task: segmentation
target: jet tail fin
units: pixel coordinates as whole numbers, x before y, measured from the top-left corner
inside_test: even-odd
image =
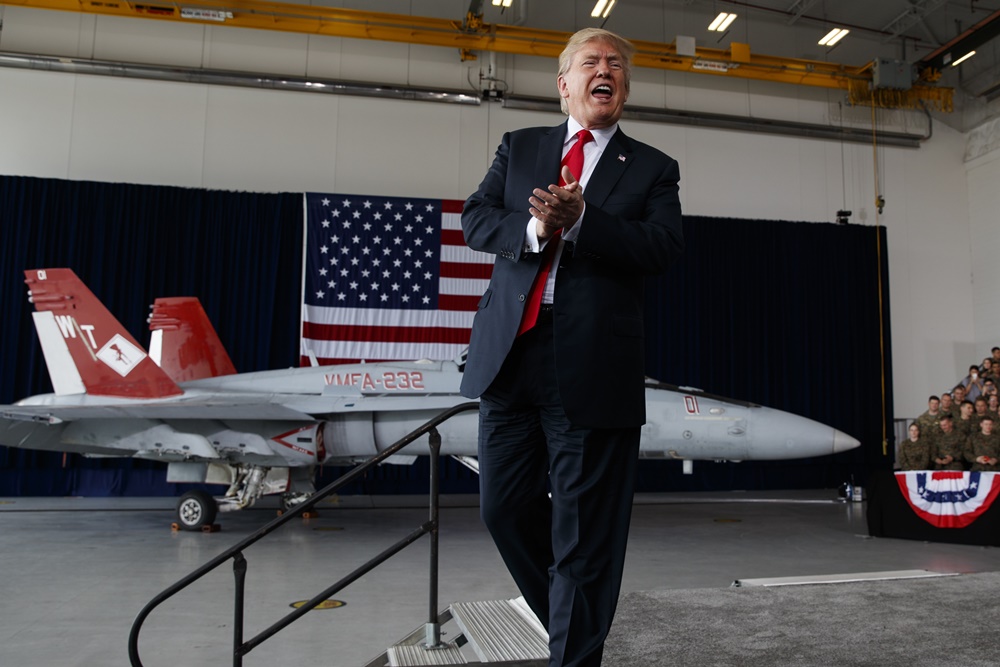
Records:
[[[155,398],[183,394],[182,390],[150,359],[142,347],[69,268],[25,270],[25,281],[29,289],[29,300],[35,307],[34,320],[56,394],[80,393],[131,398]]]
[[[179,382],[235,374],[236,370],[229,356],[198,299],[193,297],[156,298],[148,321],[151,332],[150,355],[172,380]]]

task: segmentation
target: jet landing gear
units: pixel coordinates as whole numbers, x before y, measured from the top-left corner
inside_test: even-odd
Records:
[[[179,500],[176,511],[177,520],[176,525],[178,529],[190,531],[201,531],[213,526],[218,510],[218,506],[214,498],[206,492],[201,490],[192,490],[184,494]]]
[[[235,465],[213,464],[196,475],[189,475],[176,481],[191,482],[202,482],[212,484],[225,483],[230,485],[224,495],[217,499],[202,490],[193,490],[184,494],[178,503],[174,528],[178,530],[213,532],[219,529],[214,522],[218,513],[240,510],[253,506],[260,497],[267,494],[282,494],[281,505],[286,512],[306,501],[313,494],[312,481],[313,469],[305,467],[289,469],[243,464]],[[318,516],[314,513],[303,513],[304,518]]]
[[[280,502],[282,512],[287,512],[294,509],[309,499],[312,495],[311,493],[301,492],[287,492],[282,494]]]

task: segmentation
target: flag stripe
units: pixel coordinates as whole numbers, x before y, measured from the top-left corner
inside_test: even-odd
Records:
[[[464,245],[460,246],[444,245],[441,250],[442,263],[486,264],[492,266],[494,262],[494,255],[473,250]]]
[[[421,359],[444,360],[452,360],[458,357],[467,344],[450,345],[445,343],[404,343],[356,341],[334,341],[316,340],[312,349],[318,359],[331,358],[363,360],[372,362],[400,360],[409,361]]]
[[[442,263],[441,268],[441,278],[463,278],[480,279],[488,281],[492,273],[492,264],[488,265],[482,264],[464,264]]]
[[[441,295],[439,301],[439,306],[441,310],[452,311],[468,311],[478,309],[478,305],[482,295],[473,296]],[[471,324],[469,331],[471,335]]]
[[[455,230],[443,229],[441,235],[442,245],[462,246],[465,245],[464,234],[461,230]]]
[[[441,327],[427,327],[415,328],[384,326],[340,325],[304,323],[303,336],[308,338],[338,341],[354,340],[369,343],[379,342],[418,343],[443,343],[453,345],[463,345],[468,343],[468,329]]]
[[[340,325],[385,326],[415,327],[421,324],[425,318],[412,311],[387,309],[355,309],[329,308],[307,305],[304,309],[305,321],[312,323]],[[474,312],[452,312],[440,311],[431,311],[433,319],[428,322],[428,326],[461,328],[470,329]]]
[[[462,295],[477,298],[481,296],[487,290],[489,283],[489,278],[483,279],[464,278],[442,278],[440,282],[440,291],[441,295]]]

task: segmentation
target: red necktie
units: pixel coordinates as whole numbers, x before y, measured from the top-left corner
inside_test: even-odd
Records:
[[[519,336],[534,327],[537,321],[546,282],[551,269],[558,245],[558,237],[562,230],[558,229],[549,239],[541,254],[541,264],[528,296],[518,333]],[[577,133],[577,140],[564,157],[560,167],[559,186],[567,185],[561,174],[563,166],[567,166],[575,179],[579,180],[583,170],[584,160],[583,146],[594,138],[589,130],[584,129]]]

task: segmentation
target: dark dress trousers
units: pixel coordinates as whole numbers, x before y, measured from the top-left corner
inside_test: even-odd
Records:
[[[586,207],[577,239],[564,245],[556,277],[553,307],[532,331],[516,336],[532,282],[540,266],[540,254],[524,250],[531,192],[557,182],[567,129],[565,124],[552,128],[530,128],[505,134],[492,165],[477,192],[466,201],[461,221],[468,246],[496,255],[492,278],[475,317],[461,391],[466,397],[480,397],[480,477],[482,517],[523,596],[549,632],[552,667],[598,666],[620,592],[641,426],[645,421],[643,315],[643,281],[646,276],[663,272],[683,249],[677,162],[654,148],[630,139],[619,128],[604,150],[583,192]]]

